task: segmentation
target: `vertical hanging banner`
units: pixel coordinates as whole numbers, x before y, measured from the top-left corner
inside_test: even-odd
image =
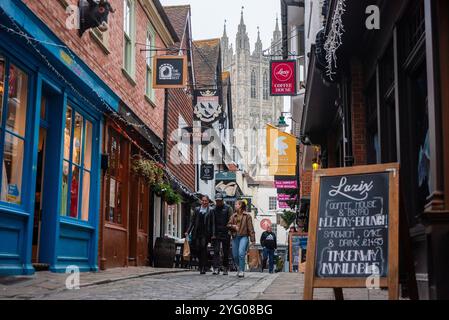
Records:
[[[274,60],[270,62],[271,86],[270,92],[271,96],[293,96],[297,95],[296,70],[296,60]]]
[[[164,88],[185,88],[187,83],[187,56],[155,56],[153,69],[154,68],[155,72],[153,72],[153,88],[157,89]]]
[[[277,128],[269,124],[267,126],[267,157],[269,168],[269,175],[296,176],[296,159],[297,155],[296,148],[296,137],[290,134],[281,131]]]

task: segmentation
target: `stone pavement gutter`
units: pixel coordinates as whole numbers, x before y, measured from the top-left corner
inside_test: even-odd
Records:
[[[32,299],[44,297],[50,294],[67,290],[66,281],[72,275],[64,273],[54,273],[46,271],[40,271],[31,276],[12,276],[0,277],[0,299]],[[122,268],[114,268],[96,272],[81,272],[79,278],[79,287],[82,288],[133,279],[172,273],[178,273],[192,271],[187,269],[164,268],[142,267],[126,267]]]

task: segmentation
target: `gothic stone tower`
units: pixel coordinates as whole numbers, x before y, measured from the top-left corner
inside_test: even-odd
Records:
[[[269,180],[273,178],[268,176],[268,170],[266,166],[266,142],[265,131],[267,123],[276,123],[283,109],[283,97],[271,97],[269,93],[270,73],[270,58],[263,55],[264,51],[259,30],[254,52],[250,52],[250,45],[242,10],[234,49],[228,38],[225,25],[223,35],[221,39],[223,70],[231,72],[233,117],[235,132],[235,144],[242,154],[246,171],[256,180]],[[275,52],[281,47],[281,33],[277,19],[271,46],[266,53]]]

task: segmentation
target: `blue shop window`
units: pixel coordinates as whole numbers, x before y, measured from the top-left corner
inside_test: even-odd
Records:
[[[92,154],[93,126],[91,122],[69,105],[66,112],[64,134],[64,149],[63,170],[61,200],[61,215],[86,221],[89,221],[89,206],[91,190],[91,170]]]
[[[0,201],[12,204],[21,205],[23,200],[22,188],[24,156],[26,136],[26,121],[28,98],[28,90],[29,82],[28,75],[18,67],[11,63],[4,57],[0,55],[0,164],[0,170],[1,174],[0,185]]]

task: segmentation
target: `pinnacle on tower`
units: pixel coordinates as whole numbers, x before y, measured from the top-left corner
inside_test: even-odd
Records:
[[[258,33],[257,40],[255,44],[255,49],[254,53],[255,55],[259,55],[262,54],[263,46],[260,37],[260,30],[259,26],[257,27]]]
[[[226,37],[227,39],[226,25],[227,20],[225,18],[224,23],[223,39],[224,38]]]

